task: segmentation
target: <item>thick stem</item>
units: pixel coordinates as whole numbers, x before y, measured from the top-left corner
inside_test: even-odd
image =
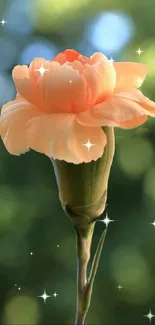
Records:
[[[78,260],[77,267],[78,265],[77,272],[77,307],[75,325],[85,325],[85,319],[90,305],[92,293],[93,286],[95,277],[99,263],[101,253],[105,239],[107,228],[104,230],[102,235],[99,241],[93,260],[89,277],[87,280],[87,268],[90,257],[90,251],[95,222],[94,224],[93,222],[88,228],[84,230],[75,228],[76,232],[77,246],[77,254]]]
[[[75,228],[76,234],[77,257],[77,303],[76,316],[75,325],[84,325],[85,321],[86,314],[88,310],[87,300],[85,295],[87,286],[87,268],[90,257],[90,251],[92,239],[95,223],[93,223],[93,224],[89,226],[89,228],[83,231],[82,229]]]
[[[84,325],[85,323],[85,316],[80,316],[82,315],[77,314],[76,318],[75,325]]]

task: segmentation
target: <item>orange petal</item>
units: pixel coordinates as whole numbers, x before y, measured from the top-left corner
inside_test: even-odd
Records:
[[[51,62],[50,69],[47,73],[44,79],[43,75],[44,91],[44,96],[46,107],[49,107],[51,113],[77,113],[85,110],[87,106],[86,97],[86,83],[83,77],[78,70],[74,69],[71,65],[65,64],[61,65],[57,62]]]
[[[43,93],[40,88],[39,85],[40,74],[39,71],[36,71],[37,77],[37,79],[32,78],[32,77],[29,72],[30,72],[29,68],[26,66],[17,66],[13,69],[12,74],[13,78],[16,88],[18,92],[23,98],[39,108],[39,109],[43,111],[43,110],[46,111],[45,104],[43,98]],[[41,67],[41,63],[46,62],[46,60],[42,59],[36,59],[33,61],[37,60],[39,63],[37,66],[38,68]],[[33,64],[31,63],[30,67]]]
[[[29,147],[35,150],[55,159],[64,160],[71,163],[78,164],[84,162],[89,162],[97,159],[102,156],[106,142],[106,137],[102,129],[98,127],[94,128],[88,127],[84,127],[77,123],[75,114],[53,114],[35,118],[28,122],[26,127],[27,141]],[[89,141],[94,145],[89,149],[84,145]]]
[[[88,110],[84,112],[79,114],[77,117],[78,122],[82,124],[83,125],[100,126],[104,126],[126,128],[133,128],[138,126],[144,123],[147,119],[147,111],[137,103],[133,101],[128,99],[115,96],[112,96],[111,98],[99,104],[95,105],[93,109],[92,110]]]
[[[116,73],[116,83],[115,92],[120,91],[124,89],[135,88],[139,88],[142,84],[148,72],[148,70],[147,65],[138,63],[122,62],[114,62],[113,65],[115,69]]]
[[[29,149],[26,143],[25,134],[25,125],[29,120],[35,116],[38,116],[38,114],[42,114],[37,110],[37,108],[27,102],[22,98],[18,95],[15,100],[9,102],[2,107],[2,110],[0,120],[0,133],[3,141],[6,148],[11,154],[18,155],[25,152]]]
[[[116,81],[116,73],[112,63],[102,54],[100,53],[95,53],[91,58],[91,64],[85,64],[83,67],[82,74],[84,77],[87,83],[87,102],[92,105],[104,99],[113,93],[115,87]]]
[[[120,92],[114,95],[116,96],[129,99],[138,103],[144,110],[145,108],[145,114],[151,116],[151,117],[155,117],[155,102],[151,101],[149,98],[145,97],[141,91],[137,89],[129,89],[129,90],[121,92]]]
[[[78,59],[78,58],[80,54],[80,53],[72,49],[69,49],[65,50],[65,51],[58,54],[53,60],[54,61],[56,61],[60,63],[60,64],[64,64],[67,61],[71,62]]]

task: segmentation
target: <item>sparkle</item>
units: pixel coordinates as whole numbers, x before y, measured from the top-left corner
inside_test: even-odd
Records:
[[[50,297],[52,297],[46,294],[46,290],[44,290],[44,292],[41,296],[37,296],[43,299],[44,301],[45,304],[46,302],[46,300]]]
[[[42,66],[38,69],[35,70],[38,71],[39,71],[42,76],[43,76],[46,71],[48,71],[48,69],[46,69],[43,67],[43,63]]]
[[[120,290],[124,288],[120,285],[119,285],[116,287]]]
[[[58,294],[56,292],[52,295],[55,297],[57,297]]]
[[[107,213],[105,219],[101,220],[98,221],[103,222],[106,224],[106,228],[110,222],[114,222],[116,220],[112,220],[108,218],[108,214]]]
[[[21,289],[19,286],[18,290],[20,291]]]
[[[109,61],[110,61],[112,64],[115,60],[111,57]]]
[[[56,246],[59,248],[59,245]]]
[[[0,22],[3,26],[4,26],[4,25],[6,22],[3,18]]]
[[[137,80],[138,86],[141,86],[143,82],[143,79],[139,78]]]
[[[88,143],[82,144],[88,148],[88,152],[90,148],[90,147],[95,145],[96,144],[91,144],[89,140],[86,142]]]
[[[145,318],[146,316],[149,320],[151,324],[151,322],[152,318],[155,317],[155,315],[152,314],[151,309],[147,315],[144,315]]]
[[[153,225],[155,228],[155,220],[153,223],[150,224]]]
[[[70,85],[72,82],[72,80],[69,80]]]
[[[30,252],[31,257],[33,254],[33,252]]]
[[[142,53],[144,52],[140,50],[140,47],[136,52],[140,55]]]

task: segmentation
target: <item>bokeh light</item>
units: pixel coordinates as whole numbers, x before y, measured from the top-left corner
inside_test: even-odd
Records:
[[[86,30],[85,34],[86,34],[88,39],[98,51],[102,51],[106,53],[106,54],[113,55],[118,51],[122,49],[130,40],[133,35],[134,27],[134,25],[132,19],[127,15],[121,12],[106,12],[99,14],[91,24],[89,23],[87,27],[86,26]]]
[[[38,30],[45,31],[49,33],[52,27],[52,30],[60,30],[62,26],[69,23],[68,18],[68,12],[72,13],[72,15],[76,14],[76,11],[88,5],[91,0],[81,0],[77,1],[69,0],[63,0],[59,1],[55,0],[34,0],[33,2],[33,6],[31,6],[30,11],[30,16],[37,29]]]
[[[4,320],[4,324],[11,325],[23,325],[30,324],[37,325],[40,318],[40,313],[39,304],[35,298],[29,296],[23,295],[19,295],[21,296],[16,296],[10,299],[7,303],[5,307],[3,318]]]
[[[28,0],[24,1],[18,0],[13,0],[15,1],[11,1],[9,6],[7,8],[5,14],[5,18],[7,22],[6,26],[5,24],[8,33],[17,36],[25,36],[31,34],[33,30],[33,26],[32,22],[29,18],[28,10],[30,3],[30,1]]]
[[[123,171],[129,175],[130,176],[138,177],[145,172],[146,172],[153,162],[154,154],[154,149],[152,145],[149,141],[144,138],[140,137],[133,137],[129,139],[124,139],[124,141],[120,142],[118,149],[117,156],[118,160]]]
[[[23,50],[20,55],[19,59],[19,63],[22,64],[30,64],[30,63],[34,58],[38,57],[42,57],[47,60],[52,60],[54,56],[55,56],[57,52],[55,46],[53,45],[49,42],[45,40],[41,40],[41,38],[39,41],[35,40],[35,41],[28,44]]]
[[[143,186],[144,192],[147,197],[148,198],[154,201],[155,203],[155,166],[151,166],[153,167],[149,169],[145,176]]]
[[[17,56],[18,52],[18,47],[16,43],[10,38],[7,36],[1,36],[0,39],[0,72],[5,71],[12,67],[13,65],[16,61]]]
[[[14,84],[11,78],[8,74],[2,73],[4,74],[0,74],[0,107],[3,107],[1,106],[15,97],[16,90],[15,92],[15,89]]]
[[[111,257],[111,270],[116,283],[120,283],[123,287],[123,295],[124,299],[132,304],[144,303],[149,300],[152,295],[152,278],[149,270],[149,266],[147,264],[140,251],[133,246],[127,246],[125,245],[116,249]]]

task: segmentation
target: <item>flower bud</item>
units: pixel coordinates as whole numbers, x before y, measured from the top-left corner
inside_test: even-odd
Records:
[[[104,210],[106,205],[107,195],[108,181],[110,170],[114,155],[115,141],[113,128],[109,127],[104,127],[103,130],[105,132],[107,139],[107,143],[102,157],[95,161],[92,161],[89,163],[74,164],[63,161],[50,159],[53,164],[59,191],[59,198],[62,206],[65,212],[71,220],[76,228],[88,228],[89,223],[96,221],[98,217],[102,214]]]

